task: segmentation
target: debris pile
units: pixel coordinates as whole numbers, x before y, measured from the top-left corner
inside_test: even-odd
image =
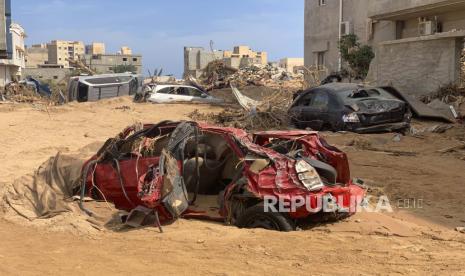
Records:
[[[302,88],[303,82],[303,74],[296,74],[288,72],[285,69],[268,65],[252,65],[239,69],[233,68],[225,64],[224,61],[218,60],[209,63],[200,79],[201,83],[207,90],[218,89],[228,87],[232,84],[238,87],[242,87],[250,85],[263,86],[282,89],[297,90]]]
[[[252,101],[257,103],[255,106],[248,108],[234,107],[230,107],[219,113],[201,113],[197,110],[196,110],[188,115],[190,118],[196,121],[203,121],[217,125],[228,127],[242,128],[248,130],[288,129],[290,124],[290,119],[287,112],[288,108],[292,101],[292,94],[285,91],[279,91],[261,101]],[[241,95],[241,97],[248,98],[242,95]]]
[[[30,77],[27,78],[19,82],[15,81],[9,83],[5,85],[4,89],[0,90],[0,102],[13,103],[40,103],[50,105],[57,105],[65,103],[66,100],[62,92],[63,89],[66,89],[66,85],[64,83],[54,84],[44,84]]]
[[[449,84],[451,85],[444,86],[438,89],[438,91],[427,96],[422,97],[420,100],[431,107],[438,109],[443,106],[445,109],[449,108],[453,114],[454,117],[463,119],[465,116],[465,87],[462,87],[455,84]]]
[[[39,94],[32,88],[26,85],[15,82],[10,82],[5,86],[4,91],[0,91],[0,101],[6,101],[22,103],[31,103],[36,102],[42,100]]]

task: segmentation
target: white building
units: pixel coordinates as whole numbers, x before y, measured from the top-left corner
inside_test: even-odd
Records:
[[[11,59],[0,59],[0,86],[4,86],[8,83],[15,79],[18,80],[21,78],[22,68],[25,68],[25,43],[24,43],[26,35],[24,29],[20,25],[16,23],[12,23],[9,30],[12,36],[12,53]]]

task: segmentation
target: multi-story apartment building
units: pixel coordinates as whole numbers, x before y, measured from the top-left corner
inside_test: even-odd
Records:
[[[71,67],[70,66],[68,59],[77,60],[85,54],[85,47],[83,42],[79,41],[73,41],[53,40],[47,45],[48,51],[48,64],[54,64],[59,65],[65,68]]]
[[[410,94],[425,94],[436,90],[439,86],[460,81],[460,57],[463,50],[463,37],[465,37],[465,0],[305,0],[305,66],[317,65],[328,68],[328,73],[339,71],[343,65],[339,55],[338,42],[341,36],[352,33],[357,35],[361,42],[373,46],[376,56],[372,64],[368,78],[378,85],[392,84]]]

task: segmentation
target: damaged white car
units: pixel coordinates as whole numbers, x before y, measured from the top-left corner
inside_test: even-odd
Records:
[[[196,87],[187,85],[163,84],[157,85],[148,85],[144,90],[143,94],[137,94],[134,100],[138,102],[145,101],[155,103],[165,103],[188,102],[211,103],[222,103],[224,100],[213,97],[206,92]]]

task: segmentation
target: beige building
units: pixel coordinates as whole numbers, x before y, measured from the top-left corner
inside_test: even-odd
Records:
[[[85,54],[85,47],[83,42],[79,41],[70,41],[54,40],[47,45],[48,49],[48,64],[55,64],[63,66],[65,68],[69,68],[70,66],[68,59],[78,60],[82,56]]]
[[[132,55],[132,49],[126,46],[122,46],[120,52],[121,55]]]
[[[36,44],[26,48],[26,55],[25,60],[26,68],[37,68],[46,65],[48,62],[48,49],[46,44]]]
[[[279,67],[285,69],[286,69],[286,71],[293,73],[297,73],[304,65],[304,58],[284,58],[279,61]]]
[[[266,65],[268,61],[268,57],[267,52],[256,52],[252,50],[249,46],[235,46],[233,52],[226,51],[225,50],[225,58],[231,57],[232,58],[249,58],[253,59],[257,61],[256,63],[259,63],[263,65]],[[226,53],[227,52],[227,53],[230,56],[226,56]]]
[[[93,42],[89,45],[86,45],[85,52],[85,54],[90,55],[102,55],[106,53],[105,44],[100,42]]]

